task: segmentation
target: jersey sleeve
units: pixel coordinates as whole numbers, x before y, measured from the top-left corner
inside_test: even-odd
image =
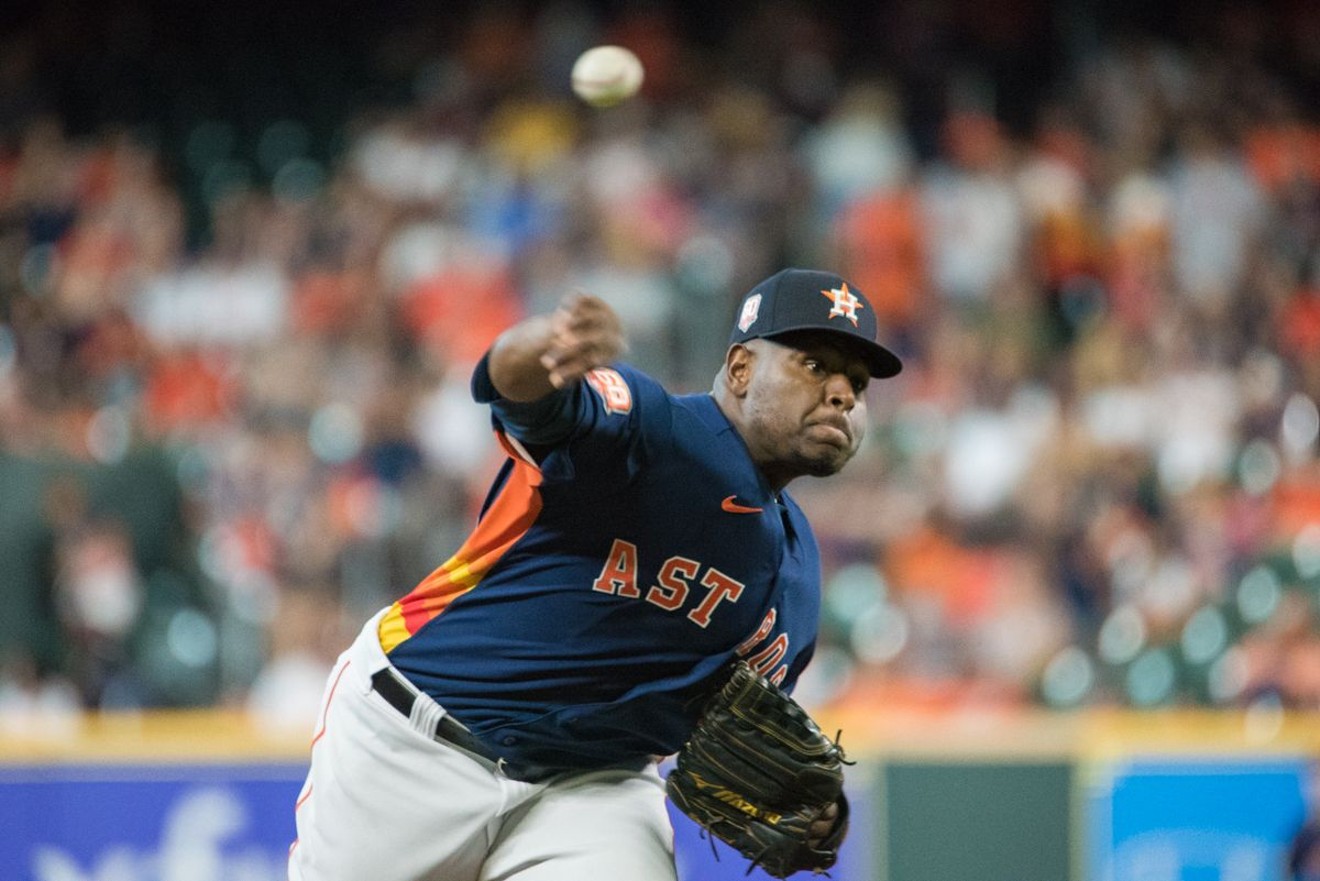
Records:
[[[472,390],[475,401],[490,405],[495,428],[517,439],[534,452],[548,479],[567,478],[588,479],[592,473],[608,474],[611,480],[634,475],[654,444],[666,442],[672,418],[670,397],[654,379],[624,364],[594,369],[580,382],[533,402],[513,402],[501,397],[489,377],[487,361],[484,357],[473,373]]]
[[[474,371],[471,383],[472,396],[476,402],[490,405],[497,429],[504,431],[526,444],[541,446],[554,445],[568,436],[579,421],[579,416],[581,383],[553,393],[535,401],[527,402],[508,401],[501,396],[489,377],[488,354],[481,359]]]

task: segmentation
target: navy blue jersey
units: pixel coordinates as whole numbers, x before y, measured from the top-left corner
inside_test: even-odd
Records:
[[[819,554],[809,526],[797,503],[768,487],[736,430],[710,395],[673,396],[647,375],[624,365],[594,370],[584,381],[533,403],[503,401],[489,381],[484,360],[472,378],[476,400],[491,404],[496,435],[509,455],[484,504],[477,526],[457,553],[389,609],[378,628],[382,645],[394,665],[454,716],[512,760],[567,767],[591,767],[678,751],[694,723],[701,700],[734,658],[744,657],[758,670],[790,690],[813,651],[819,615]]]

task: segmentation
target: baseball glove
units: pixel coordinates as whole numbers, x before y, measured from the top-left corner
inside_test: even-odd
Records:
[[[710,834],[726,842],[772,876],[781,879],[800,871],[824,872],[834,864],[848,825],[848,807],[842,791],[846,759],[836,740],[832,742],[792,698],[740,660],[727,683],[711,696],[694,731],[677,756],[677,764],[666,780],[666,791],[675,805]],[[837,822],[823,841],[810,841],[810,827],[835,803],[839,809]]]

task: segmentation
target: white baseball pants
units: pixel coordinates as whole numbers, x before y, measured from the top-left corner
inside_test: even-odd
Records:
[[[581,881],[593,879],[627,879],[631,881],[676,881],[672,829],[665,809],[663,783],[653,763],[641,771],[611,769],[560,776],[535,784],[508,779],[492,762],[430,736],[443,709],[423,695],[407,719],[371,688],[371,675],[389,665],[377,639],[377,616],[370,621],[338,662],[329,678],[312,746],[311,767],[296,806],[297,839],[290,848],[289,881]]]

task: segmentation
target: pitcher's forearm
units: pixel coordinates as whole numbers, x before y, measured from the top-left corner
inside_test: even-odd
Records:
[[[596,297],[575,293],[565,297],[552,315],[530,318],[509,329],[497,339],[490,352],[488,367],[491,380],[503,398],[514,401],[533,401],[579,380],[591,370],[611,363],[625,350],[625,343],[619,318],[608,304]]]

